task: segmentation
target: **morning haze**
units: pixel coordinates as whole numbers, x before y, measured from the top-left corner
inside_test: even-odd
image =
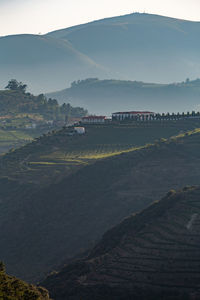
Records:
[[[92,0],[42,0],[0,0],[0,242],[0,299],[5,300],[200,300],[200,79],[200,42],[199,1],[175,0],[171,1],[151,0],[98,1]]]
[[[27,33],[35,33],[33,34],[44,33],[54,30],[79,24],[84,23],[98,19],[135,12],[144,12],[168,16],[185,19],[198,21],[199,19],[200,4],[198,0],[175,0],[177,1],[170,0],[166,1],[154,0],[126,0],[122,1],[106,0],[85,0],[87,1],[77,0],[72,1],[60,0],[56,1],[52,0],[45,0],[41,1],[37,0],[2,0],[0,3],[0,11],[1,15],[0,22],[0,35],[3,36],[12,34]]]

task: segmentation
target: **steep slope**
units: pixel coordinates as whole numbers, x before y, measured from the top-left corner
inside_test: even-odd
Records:
[[[25,82],[26,82],[32,91],[37,92],[45,91],[53,88],[62,88],[66,83],[68,81],[79,78],[84,78],[90,75],[102,74],[101,68],[91,59],[74,48],[68,41],[60,40],[45,36],[31,35],[18,35],[14,36],[0,37],[0,62],[1,68],[0,75],[0,79],[3,84],[2,89],[10,78],[15,78]]]
[[[86,54],[100,64],[106,66],[115,73],[118,73],[118,79],[133,79],[151,82],[170,82],[183,80],[188,77],[196,78],[199,76],[200,66],[199,52],[200,44],[198,37],[200,30],[200,23],[164,17],[156,15],[134,13],[128,15],[105,19],[81,25],[47,34],[52,37],[70,41],[75,48]]]
[[[34,286],[26,283],[12,276],[7,275],[5,271],[5,269],[2,263],[0,261],[0,298],[3,300],[50,300],[47,290],[41,287],[37,288]]]
[[[200,295],[199,286],[200,275],[199,266],[200,256],[199,258],[200,242],[199,234],[200,226],[200,188],[190,188],[178,193],[172,192],[160,201],[154,204],[142,212],[126,219],[119,225],[109,231],[105,234],[100,242],[91,252],[88,258],[77,262],[72,265],[66,266],[60,273],[50,276],[44,283],[51,293],[55,300],[79,300],[83,299],[88,300],[92,299],[105,300],[151,299],[158,300],[163,299],[199,299]]]
[[[48,97],[54,97],[62,104],[66,99],[70,99],[70,103],[74,105],[84,106],[88,109],[90,113],[103,114],[108,115],[116,111],[147,110],[163,113],[164,112],[177,112],[199,110],[200,83],[200,79],[174,84],[157,84],[132,81],[108,80],[100,80],[95,78],[71,83],[71,87],[60,91],[48,94]]]
[[[180,188],[188,184],[192,185],[199,184],[200,167],[200,154],[199,149],[200,133],[190,135],[169,141],[157,143],[140,150],[113,156],[82,168],[73,174],[67,176],[59,182],[38,191],[38,187],[30,192],[30,181],[26,186],[26,190],[16,184],[15,191],[6,179],[2,183],[3,188],[6,183],[13,193],[9,198],[7,194],[1,196],[0,227],[0,238],[2,242],[1,246],[0,255],[7,265],[9,272],[28,280],[37,280],[62,263],[94,244],[104,232],[130,214],[142,210],[154,200],[160,198],[169,190],[173,188]]]

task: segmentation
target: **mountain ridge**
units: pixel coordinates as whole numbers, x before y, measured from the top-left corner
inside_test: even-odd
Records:
[[[72,81],[91,77],[108,78],[114,78],[124,80],[131,80],[159,82],[181,81],[188,77],[193,79],[198,77],[200,73],[200,62],[198,54],[200,49],[200,44],[197,38],[200,32],[200,22],[188,21],[148,14],[131,14],[123,16],[107,18],[61,30],[55,31],[42,36],[35,35],[27,42],[27,35],[19,35],[3,37],[0,38],[0,53],[3,60],[0,62],[3,67],[0,76],[1,82],[8,81],[11,77],[24,81],[28,79],[28,84],[31,88],[41,92],[48,92],[48,90],[56,90],[61,89]],[[3,64],[3,61],[9,61],[9,57],[15,64],[15,70],[8,65]],[[76,54],[70,62],[69,60],[72,49],[76,50]],[[6,41],[7,39],[12,40],[13,46],[9,46]],[[17,65],[17,61],[23,61],[24,57],[24,62],[21,66]],[[41,39],[43,40],[43,44],[38,44]],[[40,56],[36,55],[40,48]],[[33,60],[37,63],[35,65],[31,64]],[[81,60],[80,57],[86,59],[87,61]],[[62,47],[65,51],[57,48]],[[93,61],[93,66],[89,65]],[[47,57],[52,58],[48,61]]]

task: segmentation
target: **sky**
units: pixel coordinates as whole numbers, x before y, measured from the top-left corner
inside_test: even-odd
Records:
[[[196,21],[200,21],[200,0],[0,0],[0,36],[25,33],[42,34],[55,30],[72,26],[103,18],[121,15],[136,12],[140,12],[153,13],[178,18]]]

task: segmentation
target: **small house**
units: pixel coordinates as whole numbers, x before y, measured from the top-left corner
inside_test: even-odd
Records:
[[[85,134],[85,127],[74,127],[74,131],[78,134],[81,135]]]

